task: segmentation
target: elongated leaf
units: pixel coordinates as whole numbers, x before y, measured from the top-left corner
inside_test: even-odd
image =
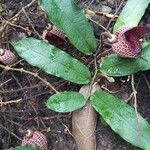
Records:
[[[122,58],[114,54],[110,55],[107,57],[103,58],[101,62],[100,63],[100,71],[104,74],[110,76],[124,76],[133,74],[139,71],[149,70],[150,68],[150,43],[148,44],[144,44],[146,45],[143,49],[141,54],[141,58],[136,59],[132,58]]]
[[[24,39],[19,41],[12,44],[16,51],[17,51],[18,55],[24,59],[30,64],[39,68],[44,71],[48,73],[65,79],[79,84],[85,84],[89,82],[90,80],[90,73],[87,67],[77,60],[73,58],[69,55],[63,51],[43,41],[32,38],[26,38]]]
[[[90,91],[91,90],[92,95],[95,91],[100,90],[100,86],[96,84],[95,83],[92,87],[89,85],[82,86],[79,92],[82,94],[87,101],[83,108],[73,112],[72,115],[72,134],[75,140],[77,145],[77,149],[80,150],[96,150],[96,133],[95,131],[97,123],[97,114],[93,107],[92,106],[90,101],[86,99],[90,98],[89,97]]]
[[[86,17],[84,16],[82,12],[76,5],[73,0],[39,0],[41,6],[46,12],[50,21],[52,21],[54,25],[56,25],[59,29],[65,33],[72,44],[79,50],[85,54],[90,55],[96,47],[96,41],[91,27],[87,21]]]
[[[123,26],[137,26],[145,12],[145,10],[148,6],[150,2],[150,0],[128,0],[126,4],[118,18],[116,22],[113,31],[114,29],[114,32],[119,28]]]
[[[7,150],[39,150],[33,146],[28,146],[24,147],[20,146],[18,146],[14,148],[4,149]]]
[[[146,120],[144,119],[139,115],[138,118],[138,122],[137,119],[136,114],[134,109],[130,106],[126,104],[126,103],[115,97],[103,91],[99,92],[95,92],[95,94],[91,97],[92,105],[102,116],[112,129],[117,133],[123,138],[127,141],[131,143],[136,146],[146,150],[150,150],[150,126]]]
[[[70,92],[68,91],[66,92],[61,92],[57,94],[55,94],[48,99],[47,106],[48,108],[57,112],[71,112],[84,106],[86,102],[86,101],[83,96],[83,95],[77,92],[70,91]]]

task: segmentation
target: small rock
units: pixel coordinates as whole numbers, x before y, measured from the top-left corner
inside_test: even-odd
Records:
[[[108,7],[110,6],[102,5],[101,11],[107,13],[111,13],[112,9],[113,8]]]
[[[15,31],[13,32],[12,33],[10,37],[11,40],[10,41],[11,43],[15,41],[21,40],[21,39],[26,37],[26,34],[22,32]]]

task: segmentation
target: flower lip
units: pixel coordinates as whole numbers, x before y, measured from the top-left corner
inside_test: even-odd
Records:
[[[134,27],[123,27],[117,30],[115,34],[117,39],[116,42],[112,43],[112,50],[120,56],[123,57],[130,57],[134,58],[138,57],[141,51],[141,47],[139,39],[145,34],[148,33],[150,33],[150,26],[138,26]]]
[[[150,33],[150,27],[146,26],[140,26],[136,27],[133,27],[125,32],[124,34],[126,39],[130,44],[133,51],[138,54],[138,52],[139,54],[141,50],[141,46],[139,40],[144,34],[149,33]]]

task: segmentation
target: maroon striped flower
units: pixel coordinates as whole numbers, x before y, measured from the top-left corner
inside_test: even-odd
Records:
[[[22,141],[21,146],[29,146],[34,145],[41,150],[47,150],[48,149],[48,145],[46,136],[40,132],[38,131],[27,130],[27,134],[24,136]]]
[[[43,32],[42,37],[44,39],[45,39],[51,44],[57,47],[60,47],[61,49],[61,46],[65,45],[66,41],[66,38],[64,33],[59,30],[56,26],[51,26],[53,25],[49,24],[48,25]]]
[[[123,27],[117,30],[114,35],[109,35],[108,41],[112,43],[112,48],[113,52],[117,54],[122,57],[128,57],[135,58],[139,56],[141,51],[141,46],[140,41],[139,41],[142,36],[147,33],[150,33],[150,27],[146,26],[138,26],[136,27]]]
[[[6,49],[1,49],[0,47],[0,62],[1,62],[6,65],[10,65],[14,64],[17,60],[17,58],[14,53],[13,54],[10,50]]]

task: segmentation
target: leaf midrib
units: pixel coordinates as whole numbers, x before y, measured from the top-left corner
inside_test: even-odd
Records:
[[[125,120],[125,121],[131,128],[134,131],[135,134],[137,130],[135,128],[133,128],[133,126],[130,126],[130,123],[122,115],[119,115],[118,113],[116,113],[116,111],[113,110],[113,109],[111,111],[113,110],[113,113],[115,113],[118,118],[121,118],[119,116],[121,116],[123,118],[123,120]],[[99,96],[96,95],[93,95],[95,98],[101,99],[99,98]],[[107,106],[109,106],[108,103],[105,103],[105,101],[102,102]],[[140,144],[141,146],[140,147],[144,145],[142,145]],[[145,144],[142,142],[142,144]],[[110,107],[108,108],[109,109]],[[141,134],[144,135],[144,134]],[[99,109],[98,109],[99,110]],[[118,112],[118,111],[117,112]],[[136,115],[135,115],[136,116]],[[105,118],[105,117],[104,117]],[[143,132],[142,133],[143,133]],[[144,138],[145,139],[145,138]],[[142,140],[143,141],[143,140]],[[145,140],[144,141],[145,141]],[[147,142],[146,142],[147,143]],[[137,143],[138,144],[138,143]]]
[[[65,66],[66,68],[72,70],[73,73],[75,72],[76,73],[76,72],[81,75],[80,75],[82,78],[86,79],[86,81],[90,79],[86,77],[82,73],[77,70],[76,70],[76,68],[75,69],[73,69],[63,64],[63,63],[61,63],[60,61],[57,61],[57,63],[59,63],[60,65]],[[34,53],[38,53],[38,55],[42,55],[43,58],[45,58],[46,57],[43,52],[35,51],[35,49],[32,49],[32,50]],[[71,59],[75,59],[71,57],[70,55]],[[30,53],[29,49],[28,49],[29,53]],[[50,58],[48,58],[48,61]],[[48,67],[50,64],[48,64]],[[43,63],[45,65],[45,63]],[[54,61],[51,61],[54,62]],[[22,53],[22,52],[21,52]],[[65,56],[66,57],[66,56]],[[67,56],[68,57],[68,56]],[[55,57],[56,58],[56,57]],[[69,59],[70,59],[70,58]],[[55,60],[56,60],[56,59]],[[43,68],[43,67],[42,67]],[[85,69],[86,69],[86,68]]]

